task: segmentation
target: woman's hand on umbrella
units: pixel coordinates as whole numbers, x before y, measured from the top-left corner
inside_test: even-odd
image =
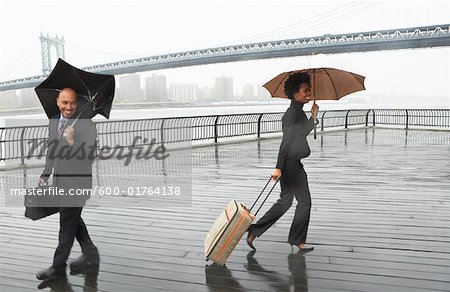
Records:
[[[318,114],[319,108],[319,107],[315,102],[312,106],[311,111],[311,116],[312,116],[315,121],[316,119]]]
[[[275,180],[280,178],[282,174],[282,170],[277,168],[273,171],[272,175],[272,179],[274,179]]]

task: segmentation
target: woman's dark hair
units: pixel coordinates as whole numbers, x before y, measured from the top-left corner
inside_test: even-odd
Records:
[[[286,95],[289,99],[294,99],[294,94],[298,92],[300,85],[300,84],[305,83],[311,86],[311,82],[309,73],[304,72],[298,72],[300,73],[295,73],[290,75],[286,81],[284,87],[284,91]]]

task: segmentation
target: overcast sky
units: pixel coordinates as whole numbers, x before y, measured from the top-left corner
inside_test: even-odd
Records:
[[[41,74],[40,33],[64,36],[66,60],[72,64],[79,67],[138,57],[241,43],[330,34],[450,23],[450,1],[317,1],[104,1],[26,1],[0,1],[0,81]],[[441,98],[449,98],[450,68],[450,48],[425,49],[303,57],[200,66],[188,68],[165,70],[156,73],[168,76],[168,83],[195,83],[206,86],[213,86],[215,76],[227,75],[234,77],[236,91],[245,83],[261,84],[281,71],[309,66],[333,66],[354,71],[367,77],[367,86],[372,94],[425,95],[430,91]]]

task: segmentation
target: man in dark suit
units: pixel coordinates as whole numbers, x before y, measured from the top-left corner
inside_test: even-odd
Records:
[[[39,185],[47,185],[48,179],[53,172],[53,186],[63,190],[63,195],[58,200],[60,219],[59,242],[55,252],[52,266],[37,273],[36,277],[40,280],[54,280],[66,277],[66,263],[75,239],[79,242],[82,250],[82,255],[70,263],[71,273],[79,273],[91,266],[99,266],[99,255],[97,249],[90,239],[86,226],[81,216],[82,209],[92,190],[92,166],[95,154],[97,132],[94,123],[89,119],[74,119],[77,108],[77,94],[72,88],[64,88],[60,92],[56,100],[60,113],[50,119],[49,128],[49,141],[45,168],[39,180]]]

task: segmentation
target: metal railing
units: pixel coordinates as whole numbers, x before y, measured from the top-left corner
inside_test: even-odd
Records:
[[[192,117],[182,117],[130,120],[120,121],[102,121],[96,123],[98,134],[98,149],[106,147],[112,148],[147,145],[153,142],[154,144],[177,143],[188,141],[205,141],[218,142],[227,138],[255,135],[258,139],[265,134],[281,132],[281,124],[282,112],[270,113],[216,115]],[[332,129],[347,129],[355,127],[371,127],[382,126],[399,127],[407,129],[414,128],[432,128],[450,130],[450,109],[408,110],[384,109],[371,109],[369,110],[345,110],[320,112],[318,118],[320,122],[318,131],[324,131]],[[19,159],[21,164],[25,164],[26,159],[42,157],[47,145],[48,126],[29,126],[25,127],[0,127],[0,161]],[[31,141],[42,143],[31,152]],[[137,137],[141,137],[138,143],[133,142]]]

